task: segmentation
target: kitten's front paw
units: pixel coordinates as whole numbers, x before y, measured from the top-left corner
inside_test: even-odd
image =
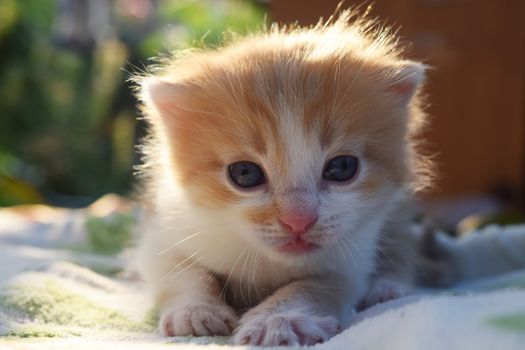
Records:
[[[242,320],[232,339],[233,344],[272,346],[287,345],[311,345],[325,341],[337,333],[339,326],[338,322],[335,318],[328,316],[323,317],[306,315],[299,312],[287,312],[285,313],[247,315]]]
[[[359,310],[363,310],[374,305],[382,303],[405,296],[409,294],[409,290],[407,286],[399,282],[387,279],[379,279],[373,282],[366,295],[356,308]]]
[[[198,336],[230,335],[237,324],[235,312],[229,307],[225,305],[201,304],[189,305],[177,306],[166,309],[161,315],[159,324],[161,333],[165,336],[185,336],[189,335]]]

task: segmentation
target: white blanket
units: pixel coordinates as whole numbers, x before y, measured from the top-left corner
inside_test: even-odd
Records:
[[[103,235],[117,232],[129,223],[126,213],[115,212],[105,219],[98,219],[107,214],[103,209],[74,211],[61,210],[44,207],[33,207],[20,210],[0,210],[0,349],[149,349],[174,348],[181,349],[222,349],[230,347],[224,337],[194,337],[162,338],[156,333],[156,315],[140,282],[122,274],[125,258],[122,254],[117,256],[106,253],[118,248],[118,243]],[[431,290],[376,306],[354,316],[351,326],[326,343],[313,346],[318,349],[397,349],[408,350],[525,349],[525,270],[460,286],[450,290]]]

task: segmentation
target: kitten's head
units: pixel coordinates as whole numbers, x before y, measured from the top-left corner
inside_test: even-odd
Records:
[[[231,223],[227,231],[240,236],[277,259],[292,260],[296,257],[314,256],[318,252],[349,246],[374,239],[398,192],[413,188],[420,179],[412,138],[424,119],[416,93],[424,75],[424,65],[401,59],[394,40],[388,36],[366,29],[362,21],[349,25],[346,12],[333,25],[288,31],[276,30],[242,39],[218,50],[191,54],[169,63],[160,73],[142,80],[142,94],[148,119],[155,129],[158,143],[167,150],[169,169],[176,183],[195,207]]]

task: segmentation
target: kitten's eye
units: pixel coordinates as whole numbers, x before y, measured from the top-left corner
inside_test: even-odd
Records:
[[[245,188],[251,188],[263,184],[265,181],[265,177],[263,172],[261,168],[256,164],[251,162],[245,161],[241,161],[231,164],[229,167],[229,174],[233,182],[240,187]]]
[[[356,175],[358,168],[358,159],[353,156],[337,156],[329,161],[326,165],[323,174],[323,179],[330,181],[342,182],[347,181],[351,179]]]

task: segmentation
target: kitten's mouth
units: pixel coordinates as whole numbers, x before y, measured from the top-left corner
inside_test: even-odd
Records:
[[[294,240],[278,247],[279,251],[291,254],[305,254],[311,252],[320,248],[320,246],[306,241],[298,237]]]

